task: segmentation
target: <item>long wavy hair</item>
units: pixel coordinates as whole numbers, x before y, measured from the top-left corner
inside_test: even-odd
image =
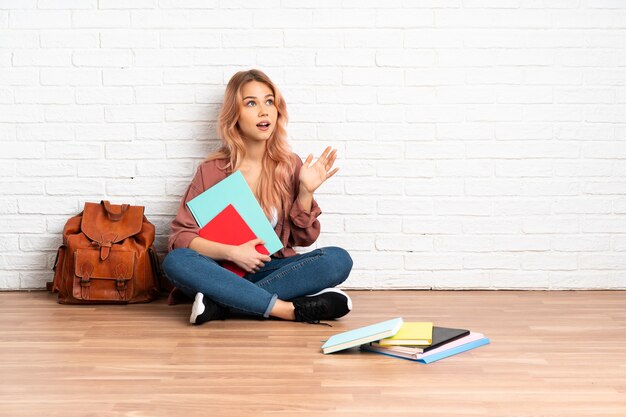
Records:
[[[247,82],[256,81],[266,84],[272,91],[274,95],[274,104],[277,109],[277,121],[273,133],[267,142],[266,149],[262,161],[262,169],[255,193],[267,217],[271,218],[271,208],[275,206],[279,219],[292,198],[291,180],[294,170],[294,163],[290,147],[287,142],[286,126],[288,118],[285,100],[276,86],[265,73],[256,69],[238,72],[232,76],[227,85],[218,121],[218,132],[223,145],[216,151],[207,156],[206,161],[218,159],[227,159],[227,164],[222,169],[233,172],[239,168],[246,154],[246,149],[238,123],[240,112],[240,102],[242,98],[242,88]]]

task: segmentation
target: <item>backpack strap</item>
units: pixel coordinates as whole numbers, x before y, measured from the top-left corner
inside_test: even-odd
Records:
[[[97,246],[101,249],[101,260],[107,259],[111,245],[119,242],[129,237],[141,233],[143,225],[143,216],[144,207],[140,206],[131,206],[127,204],[119,205],[112,205],[106,201],[103,201],[99,204],[86,202],[80,226],[80,230]]]
[[[124,204],[120,205],[118,209],[111,205],[109,201],[103,200],[102,199],[101,203],[108,217],[111,221],[119,221],[127,210],[130,204]]]
[[[90,279],[94,268],[92,264],[88,262],[84,262],[77,266],[80,270],[80,279],[79,281],[81,298],[84,300],[89,300],[89,290],[91,283]]]
[[[54,273],[53,281],[46,282],[46,291],[58,292],[58,287],[59,283],[62,278],[62,270],[56,271],[59,266],[59,260],[60,262],[60,266],[62,269],[66,250],[66,246],[63,244],[58,248],[53,268],[52,269]]]
[[[92,246],[97,246],[100,250],[100,259],[103,261],[107,259],[112,245],[117,239],[117,234],[111,233],[106,233],[101,235],[101,240],[92,241]]]

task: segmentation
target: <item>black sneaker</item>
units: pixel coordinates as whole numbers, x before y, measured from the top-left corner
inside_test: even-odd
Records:
[[[190,323],[197,325],[213,320],[222,320],[226,318],[228,314],[228,309],[217,304],[212,300],[199,292],[196,294],[190,317]]]
[[[327,288],[315,294],[296,298],[292,300],[295,308],[295,321],[317,324],[322,320],[329,320],[339,318],[344,316],[350,312],[352,308],[352,301],[348,295],[340,289],[334,288]]]

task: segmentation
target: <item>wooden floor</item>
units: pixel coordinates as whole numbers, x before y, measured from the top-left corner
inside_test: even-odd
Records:
[[[123,306],[64,306],[56,304],[56,298],[44,292],[0,292],[0,417],[39,416],[179,416],[295,416],[299,417],[344,416],[526,416],[563,417],[626,416],[626,291],[557,292],[479,291],[352,291],[354,311],[329,327],[273,320],[235,319],[192,326],[187,323],[190,305],[167,306],[164,300],[145,305]],[[468,328],[489,336],[492,344],[427,365],[356,350],[328,355],[320,353],[321,342],[332,334],[401,315],[407,321],[431,321],[440,326]]]

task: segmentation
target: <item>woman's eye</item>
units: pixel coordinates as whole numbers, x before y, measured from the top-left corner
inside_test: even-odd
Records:
[[[251,107],[255,105],[256,103],[254,101],[250,101],[246,103],[246,106]]]
[[[268,105],[273,105],[274,103],[275,102],[271,99],[268,99],[266,103]]]

